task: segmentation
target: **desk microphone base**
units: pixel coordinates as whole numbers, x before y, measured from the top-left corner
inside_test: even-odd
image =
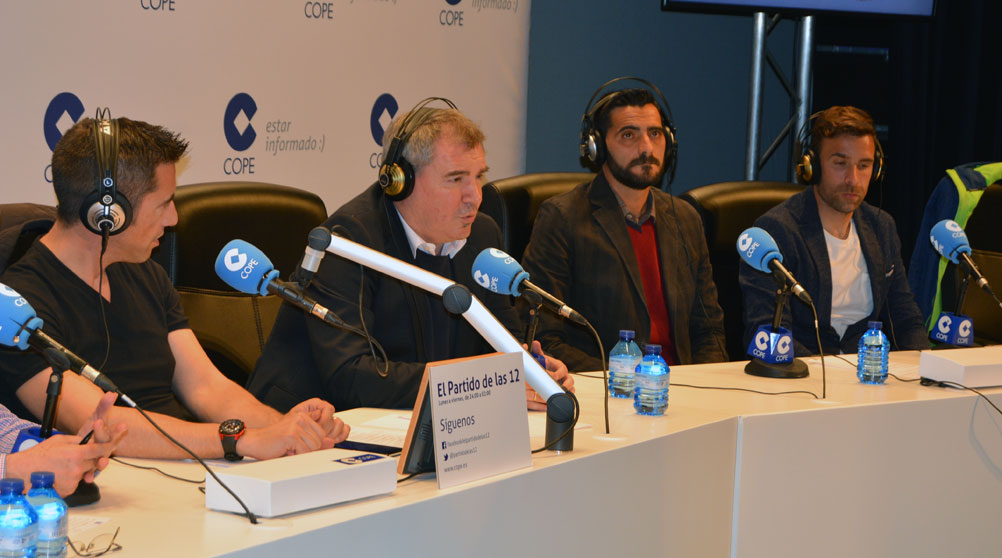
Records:
[[[809,376],[808,367],[801,359],[794,359],[790,362],[777,364],[769,363],[757,358],[753,358],[745,367],[745,373],[756,376],[775,378],[803,378]]]
[[[72,493],[64,498],[65,503],[70,507],[76,507],[91,504],[100,500],[100,491],[98,487],[95,483],[89,483],[81,480],[78,485],[77,489]]]

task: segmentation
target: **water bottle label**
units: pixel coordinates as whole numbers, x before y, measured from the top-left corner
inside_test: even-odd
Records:
[[[610,361],[610,371],[618,377],[625,378],[633,377],[635,368],[638,361],[639,360],[631,357],[613,357]]]
[[[0,536],[0,550],[7,551],[19,550],[28,547],[37,545],[37,530],[33,528],[25,528],[23,529],[4,529]]]
[[[40,522],[38,530],[38,540],[50,540],[60,538],[66,536],[66,527],[65,523],[61,524],[58,522],[50,522]]]
[[[657,375],[637,374],[635,377],[635,383],[638,388],[650,390],[657,390],[666,389],[668,386],[668,374]]]

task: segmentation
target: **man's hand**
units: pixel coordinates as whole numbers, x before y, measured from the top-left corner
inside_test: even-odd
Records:
[[[572,376],[568,372],[566,365],[560,360],[550,356],[544,355],[547,373],[560,385],[569,392],[574,392],[574,381]],[[546,402],[526,381],[526,393],[527,407],[529,410],[546,411]],[[539,341],[533,341],[531,354],[536,355],[543,354]]]
[[[318,398],[314,398],[302,402],[291,409],[290,412],[302,412],[306,414],[323,429],[327,437],[331,438],[335,444],[342,442],[347,438],[350,431],[350,427],[334,416],[335,408],[329,403]]]
[[[127,431],[126,424],[120,424],[113,428],[106,427],[106,414],[118,396],[113,393],[105,393],[94,412],[80,430],[81,436],[54,436],[25,451],[9,455],[7,459],[7,475],[28,480],[33,471],[51,471],[55,473],[55,488],[60,495],[64,496],[73,492],[81,479],[92,483],[96,472],[108,466],[109,457]],[[94,434],[92,439],[88,444],[80,445],[83,436],[93,430]]]
[[[347,438],[349,428],[339,419],[330,418],[333,424],[330,435],[311,416],[310,412],[319,412],[318,408],[307,412],[293,409],[278,421],[264,428],[248,428],[244,434],[237,442],[237,452],[241,455],[262,459],[268,459],[282,456],[299,454],[320,449],[328,449],[333,447],[336,440],[341,441]]]

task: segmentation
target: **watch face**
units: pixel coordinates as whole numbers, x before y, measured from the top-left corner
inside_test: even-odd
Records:
[[[220,434],[225,435],[234,435],[238,434],[244,430],[244,425],[242,421],[238,419],[230,419],[221,423],[219,430]]]

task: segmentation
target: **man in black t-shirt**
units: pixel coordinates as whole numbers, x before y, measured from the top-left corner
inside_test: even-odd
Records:
[[[187,142],[160,126],[122,118],[114,120],[83,119],[66,133],[52,153],[53,184],[59,205],[55,225],[0,277],[0,281],[22,294],[44,321],[44,332],[98,368],[150,413],[161,427],[202,457],[236,459],[244,455],[263,459],[328,447],[347,438],[349,428],[333,416],[333,406],[316,398],[305,401],[284,415],[265,405],[220,373],[206,356],[187,323],[178,296],[162,268],[148,259],[164,230],[178,221],[173,199],[176,187],[175,164],[187,150]],[[13,410],[41,416],[50,369],[45,360],[32,353],[7,350],[0,357],[0,382],[6,384],[2,397]],[[118,445],[119,454],[146,457],[179,457],[183,454],[134,410],[116,406],[108,416],[109,423],[127,423],[130,434]],[[97,405],[101,390],[75,374],[64,376],[57,426],[66,431],[76,431]]]

